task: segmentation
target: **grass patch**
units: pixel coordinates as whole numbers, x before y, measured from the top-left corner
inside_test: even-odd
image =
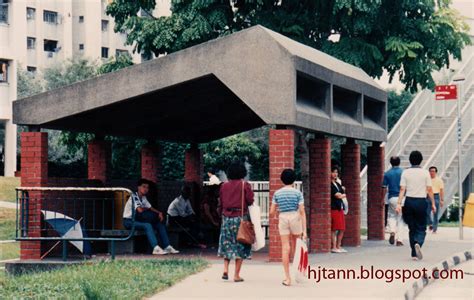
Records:
[[[15,242],[11,243],[4,243],[0,244],[0,260],[6,260],[10,259],[19,258],[20,252],[20,243],[18,242]]]
[[[15,188],[19,186],[20,186],[20,178],[16,177],[0,177],[0,201],[4,201],[15,202],[16,200],[16,195]]]
[[[459,227],[459,223],[457,222],[440,222],[438,225],[438,227]]]
[[[11,240],[15,238],[16,218],[16,210],[14,209],[0,208],[0,240]]]
[[[15,277],[9,276],[0,277],[0,299],[9,299],[14,298],[25,299],[141,299],[146,296],[150,296],[157,292],[167,288],[186,277],[202,270],[207,266],[207,262],[201,259],[172,259],[170,260],[126,260],[111,262],[90,263],[85,265],[73,266],[49,272],[30,274]]]
[[[367,228],[361,228],[360,233],[361,235],[366,236],[367,234]]]

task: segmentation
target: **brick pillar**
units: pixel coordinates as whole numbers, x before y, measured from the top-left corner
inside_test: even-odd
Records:
[[[322,253],[330,251],[331,243],[331,201],[330,197],[331,185],[330,173],[331,163],[331,140],[323,137],[319,137],[309,141],[309,158],[310,168],[309,172],[310,180],[310,209],[309,213],[310,223],[310,231],[309,235],[310,239],[310,252],[315,252]]]
[[[142,147],[141,154],[141,177],[145,179],[149,180],[157,184],[159,180],[159,173],[161,169],[161,165],[159,149],[158,145],[147,144]]]
[[[190,186],[192,190],[191,203],[195,211],[198,211],[200,204],[200,200],[201,188],[203,184],[203,158],[202,151],[199,149],[197,144],[191,144],[190,148],[186,150],[185,155],[185,168],[184,181]]]
[[[186,150],[185,155],[185,173],[184,177],[185,182],[194,182],[202,185],[203,168],[202,157],[202,152],[196,144],[192,144],[190,148]]]
[[[99,180],[104,184],[106,184],[108,177],[110,167],[111,155],[111,147],[110,143],[101,139],[95,139],[90,141],[88,145],[88,179],[92,179]]]
[[[284,186],[280,178],[283,170],[289,168],[294,168],[294,154],[295,132],[291,129],[271,129],[269,133],[269,202],[272,199],[274,192]],[[269,261],[281,261],[281,242],[278,227],[278,216],[276,215],[269,219]]]
[[[342,162],[342,177],[341,175],[342,182],[346,189],[346,193],[349,206],[349,213],[345,216],[346,220],[346,228],[342,242],[344,246],[360,246],[361,242],[360,235],[361,216],[360,177],[360,145],[356,144],[353,139],[348,139],[346,144],[341,146]]]
[[[367,176],[368,180],[367,193],[368,197],[367,204],[368,240],[384,240],[384,201],[382,193],[382,187],[384,167],[384,148],[380,147],[380,143],[373,142],[373,145],[368,148],[367,159],[368,167]]]
[[[21,132],[21,187],[38,187],[47,186],[48,178],[48,134],[44,132]],[[41,201],[42,193],[38,192],[29,192],[28,230],[27,237],[41,237]],[[32,241],[30,242],[21,242],[20,247],[20,259],[40,259],[41,255],[41,241]]]

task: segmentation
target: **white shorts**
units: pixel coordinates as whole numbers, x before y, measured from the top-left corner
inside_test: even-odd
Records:
[[[291,234],[296,235],[302,234],[302,224],[301,217],[298,211],[294,211],[292,212],[283,212],[279,213],[279,222],[278,226],[280,235],[287,235]]]

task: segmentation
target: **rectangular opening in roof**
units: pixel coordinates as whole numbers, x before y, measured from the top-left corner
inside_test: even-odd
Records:
[[[328,83],[309,76],[305,74],[298,72],[297,75],[297,110],[313,115],[329,118],[330,86]]]
[[[362,119],[361,113],[362,109],[361,99],[362,95],[358,93],[342,88],[333,85],[333,108],[334,120],[345,123],[357,125],[361,125]]]
[[[386,126],[385,121],[385,103],[366,96],[364,96],[364,126],[367,127],[377,129],[385,129]]]

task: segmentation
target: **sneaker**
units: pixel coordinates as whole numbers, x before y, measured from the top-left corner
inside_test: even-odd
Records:
[[[343,248],[338,249],[339,251],[339,253],[347,253],[348,251]]]
[[[160,247],[159,246],[155,246],[152,253],[154,255],[164,255],[168,253],[166,252]]]
[[[395,239],[395,234],[393,233],[390,234],[389,243],[392,245],[394,245]]]
[[[415,244],[414,248],[415,247],[416,256],[420,261],[423,257],[423,255],[422,254],[420,245],[417,243],[415,243]]]
[[[335,248],[334,248],[330,250],[332,251],[330,252],[335,253],[341,253],[339,249]]]
[[[179,252],[179,251],[175,249],[170,245],[163,250],[167,253],[174,254],[178,254]]]

